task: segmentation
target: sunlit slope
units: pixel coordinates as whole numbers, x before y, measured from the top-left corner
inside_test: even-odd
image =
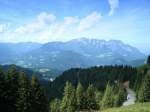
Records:
[[[150,112],[150,103],[140,103],[130,106],[125,107],[115,108],[107,109],[99,112]]]

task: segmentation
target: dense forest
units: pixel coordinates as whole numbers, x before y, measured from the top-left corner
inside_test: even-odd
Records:
[[[18,71],[16,68],[16,66],[12,65],[7,72],[3,72],[3,71],[0,67],[0,102],[1,110],[5,111],[6,112],[48,112],[48,101],[44,90],[41,86],[37,78],[33,75],[31,80],[29,80],[29,77],[27,77],[26,73],[22,71]]]
[[[129,66],[118,65],[112,66],[103,66],[87,68],[87,69],[76,68],[65,71],[61,76],[57,77],[54,81],[49,83],[48,85],[46,84],[44,88],[43,84],[41,87],[40,81],[33,74],[31,79],[24,71],[16,69],[16,65],[12,65],[7,71],[2,69],[1,66],[0,73],[0,102],[1,108],[6,112],[72,112],[84,110],[101,110],[112,107],[117,107],[122,105],[126,98],[127,94],[123,85],[124,81],[130,81],[130,87],[136,91],[137,98],[137,102],[150,102],[150,56],[149,56],[146,64],[140,67],[136,68]]]
[[[116,82],[114,81],[123,82],[129,80],[133,83],[135,82],[135,77],[137,77],[137,69],[133,67],[129,66],[118,65],[114,66],[106,66],[94,67],[85,69],[79,68],[75,68],[65,71],[62,75],[58,77],[52,82],[51,81],[50,88],[54,91],[50,91],[50,92],[52,99],[56,97],[60,97],[62,96],[62,92],[66,82],[67,81],[71,82],[76,88],[77,86],[78,85],[76,84],[81,83],[85,89],[91,84],[93,84],[98,90],[103,91],[104,91],[108,82],[111,84],[113,84]]]

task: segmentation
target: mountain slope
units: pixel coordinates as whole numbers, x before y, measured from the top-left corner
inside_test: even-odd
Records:
[[[17,64],[17,65],[29,68],[45,68],[50,70],[53,69],[57,69],[62,71],[73,67],[86,67],[103,65],[118,64],[129,64],[130,66],[130,62],[135,63],[133,60],[140,60],[145,58],[145,55],[143,54],[136,48],[126,44],[118,40],[112,40],[108,41],[95,39],[81,38],[79,39],[75,39],[70,41],[64,42],[50,42],[45,44],[29,43],[8,44],[4,45],[0,43],[0,52],[1,50],[2,54],[0,57],[0,63],[3,64]],[[139,61],[139,66],[141,62],[142,61]]]
[[[26,54],[22,59],[24,63],[23,64],[28,66],[29,67],[43,67],[61,69],[63,70],[68,69],[74,67],[86,67],[98,65],[102,65],[119,64],[130,64],[129,62],[133,60],[139,59],[143,59],[145,55],[141,53],[138,49],[123,43],[123,42],[116,40],[104,41],[106,40],[98,40],[94,39],[80,38],[81,39],[76,39],[66,42],[50,42],[43,45],[38,49],[33,50],[33,51]]]
[[[68,51],[72,51],[76,52],[85,56],[89,56],[100,57],[106,56],[106,57],[115,55],[117,58],[117,56],[119,57],[121,56],[129,61],[130,60],[143,58],[141,57],[145,56],[136,48],[129,45],[125,44],[122,42],[118,40],[112,40],[108,41],[95,39],[79,38],[81,39],[76,39],[66,42],[51,42],[46,44],[42,46],[43,49],[51,51],[61,51],[63,50]]]
[[[101,111],[99,112],[150,112],[150,105],[149,107],[150,103],[137,103],[137,104],[125,107],[116,108],[108,109]]]

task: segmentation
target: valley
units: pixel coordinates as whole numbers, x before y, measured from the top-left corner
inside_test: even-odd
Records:
[[[108,41],[95,39],[81,38],[77,39],[75,39],[65,42],[51,42],[43,44],[35,43],[0,43],[0,50],[3,55],[0,55],[0,64],[5,65],[15,64],[22,67],[31,69],[41,73],[45,79],[50,80],[50,79],[54,79],[58,76],[64,71],[71,68],[75,68],[80,67],[85,68],[93,66],[110,65],[124,65],[139,66],[145,63],[146,57],[146,55],[142,53],[136,48],[126,44],[121,41],[117,40],[112,40]]]

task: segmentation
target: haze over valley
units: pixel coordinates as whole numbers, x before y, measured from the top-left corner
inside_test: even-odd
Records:
[[[82,38],[78,38],[80,39],[75,39],[65,42],[50,42],[43,44],[27,42],[29,43],[0,43],[0,50],[2,54],[0,57],[0,63],[4,65],[15,64],[22,67],[26,68],[30,68],[34,70],[36,70],[42,73],[46,73],[48,72],[50,73],[56,71],[56,76],[60,73],[70,68],[82,67],[83,68],[92,66],[109,65],[122,64],[127,65],[138,66],[143,64],[146,60],[146,55],[141,52],[136,48],[127,44],[126,44],[119,40],[109,40],[109,41],[94,39]]]

